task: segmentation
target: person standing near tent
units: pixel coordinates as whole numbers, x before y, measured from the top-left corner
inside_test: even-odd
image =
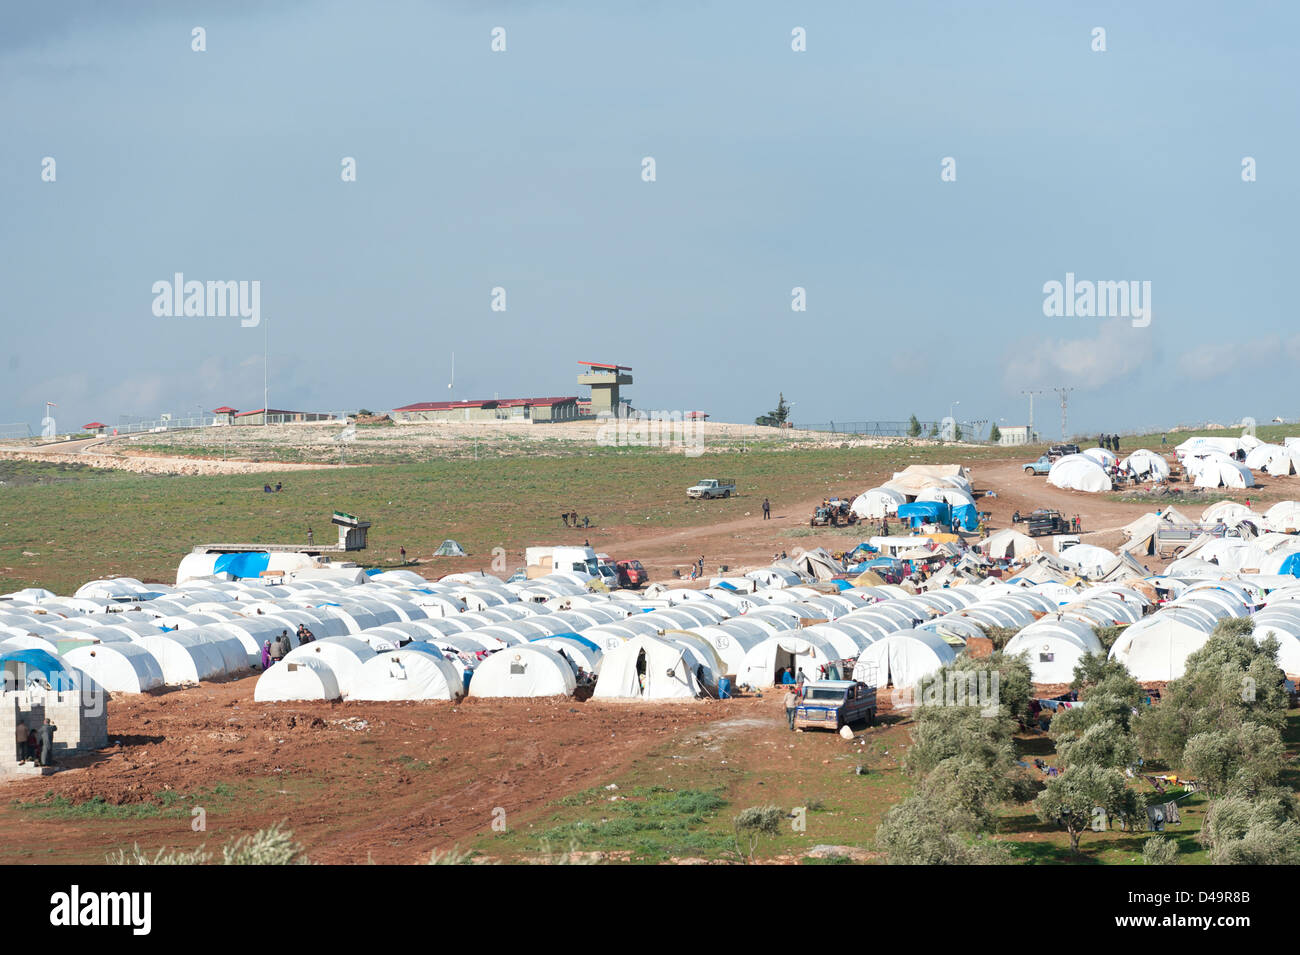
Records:
[[[402,566],[406,566],[408,562],[407,559],[407,555],[404,546],[400,546],[399,549],[400,560]]]
[[[763,499],[762,506],[763,520],[770,520],[770,501],[766,498]]]
[[[262,646],[261,653],[261,658],[262,670],[265,671],[271,667],[271,640],[265,640]]]
[[[792,683],[787,690],[784,699],[785,712],[789,729],[793,732],[795,728],[795,719],[799,698],[795,688]]]
[[[38,732],[38,740],[40,748],[40,766],[53,766],[53,755],[54,733],[57,728],[47,716]]]
[[[25,721],[21,720],[17,723],[16,732],[17,756],[18,762],[22,762],[29,758],[28,737],[29,730]]]

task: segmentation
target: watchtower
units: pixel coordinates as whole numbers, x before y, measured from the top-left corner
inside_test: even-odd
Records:
[[[604,414],[621,417],[624,413],[619,390],[621,386],[633,384],[632,375],[623,373],[633,370],[629,367],[614,364],[582,361],[578,363],[590,369],[577,377],[578,384],[591,386],[591,413],[596,416]]]

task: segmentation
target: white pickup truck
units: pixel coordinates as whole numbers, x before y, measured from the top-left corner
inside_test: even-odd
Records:
[[[689,498],[703,499],[720,498],[729,498],[736,489],[735,479],[724,478],[720,479],[704,479],[686,490]]]

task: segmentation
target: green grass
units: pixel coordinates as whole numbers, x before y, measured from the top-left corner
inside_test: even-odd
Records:
[[[309,525],[319,543],[332,538],[331,512],[338,509],[372,520],[369,551],[357,556],[370,566],[395,566],[400,545],[413,557],[428,557],[443,538],[457,538],[474,559],[455,564],[437,559],[431,564],[437,574],[474,567],[490,571],[493,548],[502,547],[510,571],[523,564],[522,548],[534,544],[591,542],[599,547],[604,534],[636,527],[667,530],[756,516],[763,496],[771,497],[777,515],[787,515],[786,505],[822,494],[857,492],[909,463],[966,462],[995,455],[994,449],[908,448],[831,448],[719,454],[696,460],[646,449],[590,448],[580,454],[564,456],[458,460],[238,476],[159,476],[23,463],[22,473],[37,480],[0,489],[0,592],[36,585],[69,594],[86,581],[109,575],[126,575],[154,581],[173,581],[180,558],[200,543],[304,543]],[[706,474],[734,475],[741,493],[727,500],[687,501],[684,489]],[[593,527],[582,530],[564,529],[558,515],[568,509],[591,517]],[[282,493],[263,494],[262,484],[284,481]]]

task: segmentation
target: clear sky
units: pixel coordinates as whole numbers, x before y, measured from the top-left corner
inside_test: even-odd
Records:
[[[1072,385],[1070,430],[1092,431],[1300,415],[1295,387],[1300,348],[1295,301],[1300,145],[1300,3],[907,2],[735,3],[133,2],[7,2],[0,13],[0,269],[3,275],[0,422],[39,421],[45,400],[57,402],[60,430],[130,414],[261,407],[263,334],[269,335],[273,408],[373,411],[448,396],[450,353],[456,351],[456,398],[577,394],[578,359],[633,365],[638,408],[707,410],[720,420],[750,421],[786,394],[797,422],[943,417],[957,400],[957,418],[1025,422],[1024,389]],[[235,317],[155,317],[152,284],[178,272],[190,280],[260,280],[262,328],[243,328]],[[1043,315],[1044,284],[1077,279],[1151,282],[1151,322]],[[1039,431],[1055,437],[1060,415],[1050,394],[1035,405]],[[356,182],[341,181],[342,158],[356,158]],[[806,288],[807,311],[791,311],[793,287]],[[490,310],[493,287],[506,289],[506,312]],[[1242,181],[1242,157],[1255,158],[1257,182]],[[491,51],[493,27],[506,29],[506,52]],[[956,181],[940,181],[943,158],[956,159]],[[642,158],[654,157],[657,181],[642,181]],[[193,27],[206,30],[206,52],[191,50]],[[794,28],[806,30],[806,52],[791,50]],[[56,181],[42,181],[43,158],[55,158]],[[1106,52],[1094,51],[1093,28],[1104,27]]]

